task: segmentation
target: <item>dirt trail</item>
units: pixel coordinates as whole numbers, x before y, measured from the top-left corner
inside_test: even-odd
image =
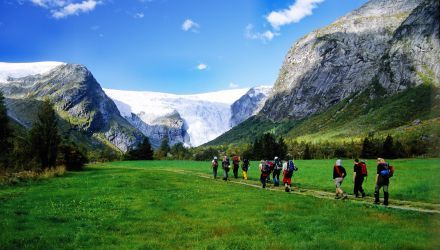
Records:
[[[423,213],[440,214],[440,204],[427,203],[423,202],[410,201],[390,199],[390,205],[386,206],[388,208],[392,209],[396,209],[408,211],[413,211]],[[298,189],[293,187],[293,191],[288,194],[310,196],[322,199],[327,199],[334,200],[334,193],[320,190],[315,190],[302,188]],[[362,199],[349,195],[349,199],[343,201],[353,202],[370,206],[375,207],[384,207],[383,205],[378,205],[374,204],[374,198],[368,196]],[[212,180],[212,176],[207,174],[200,173],[192,171],[182,170],[160,169],[155,170],[171,172],[181,174],[190,175]],[[236,179],[232,179],[227,182],[231,183],[248,186],[261,189],[261,185],[259,182],[252,180],[247,180],[247,181]],[[267,191],[284,192],[284,187],[276,187],[269,185],[266,189]],[[125,168],[123,169],[143,170],[147,171],[147,169],[139,168]],[[224,182],[221,178],[212,181]]]

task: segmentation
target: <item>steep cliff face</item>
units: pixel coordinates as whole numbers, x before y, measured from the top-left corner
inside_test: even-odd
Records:
[[[245,94],[231,105],[231,113],[230,126],[233,127],[239,124],[247,119],[251,116],[256,114],[262,109],[267,98],[269,94],[273,87],[267,86],[260,86],[252,88]]]
[[[321,111],[339,102],[352,94],[359,92],[367,88],[375,76],[390,80],[381,82],[389,92],[395,92],[415,85],[421,82],[420,76],[416,73],[407,73],[406,67],[411,68],[411,63],[402,62],[401,58],[406,57],[429,64],[429,68],[438,79],[438,55],[430,55],[438,46],[438,37],[428,36],[416,26],[423,23],[427,33],[433,32],[438,24],[439,20],[425,19],[424,15],[429,15],[426,10],[422,15],[423,6],[436,5],[435,0],[372,0],[359,9],[352,12],[326,27],[313,32],[296,42],[288,53],[282,66],[272,94],[266,102],[260,114],[265,117],[275,121],[280,121],[286,118],[297,120],[306,117]],[[418,51],[413,51],[413,57],[405,51],[418,46],[420,42],[419,36],[424,36],[423,49],[431,52],[420,55]],[[386,58],[390,58],[391,75],[383,69]],[[408,37],[409,27],[413,27],[412,38]],[[402,40],[402,34],[407,38]],[[407,42],[408,39],[417,41]]]
[[[142,134],[122,117],[113,101],[105,95],[99,84],[88,69],[82,65],[72,64],[62,64],[43,74],[30,75],[16,78],[10,77],[0,83],[0,88],[9,100],[24,100],[20,103],[27,103],[26,100],[41,100],[48,98],[54,102],[57,111],[59,115],[77,129],[84,131],[90,136],[100,139],[105,143],[106,140],[122,151],[126,151],[130,147],[136,144],[142,138]],[[24,108],[18,113],[14,113],[19,109],[11,109],[9,115],[22,124],[29,126],[33,122],[29,120],[30,116],[23,113],[27,110]]]

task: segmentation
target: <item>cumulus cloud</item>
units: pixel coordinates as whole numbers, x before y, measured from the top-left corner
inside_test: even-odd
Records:
[[[208,67],[206,64],[202,63],[200,63],[197,67],[198,70],[203,71],[201,70],[206,70]]]
[[[190,19],[186,19],[183,23],[181,27],[182,27],[182,30],[187,31],[198,32],[198,30],[200,26],[199,24]]]
[[[229,84],[229,88],[233,89],[234,88],[238,88],[239,86],[239,85],[233,82],[230,82]]]
[[[255,32],[254,30],[254,26],[251,24],[250,24],[246,26],[245,31],[245,36],[247,39],[256,40],[261,40],[264,42],[271,41],[274,37],[280,35],[277,33],[275,33],[269,30],[263,31],[265,32]]]
[[[312,15],[312,10],[317,7],[318,4],[325,0],[297,0],[286,9],[278,11],[273,11],[265,18],[271,25],[274,29],[279,30],[280,27],[291,23],[297,23],[302,19],[307,16]]]
[[[92,11],[96,8],[96,6],[104,2],[97,0],[83,0],[79,1],[71,0],[29,0],[35,5],[48,9],[51,13],[53,18],[58,19],[64,18],[68,16],[75,15]]]

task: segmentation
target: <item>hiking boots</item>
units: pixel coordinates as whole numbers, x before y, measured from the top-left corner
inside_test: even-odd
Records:
[[[389,193],[388,192],[384,192],[384,203],[383,203],[386,207],[388,205]]]

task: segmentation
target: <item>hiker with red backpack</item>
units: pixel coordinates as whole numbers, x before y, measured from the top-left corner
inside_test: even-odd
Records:
[[[224,175],[223,180],[226,181],[227,181],[228,177],[228,173],[230,169],[230,165],[229,158],[226,156],[223,157],[222,166]]]
[[[393,175],[394,171],[394,167],[389,165],[383,158],[378,158],[377,161],[378,165],[377,166],[377,173],[376,177],[375,194],[374,192],[375,199],[374,203],[377,204],[381,203],[380,202],[379,197],[379,192],[381,188],[383,188],[384,196],[384,200],[383,205],[388,205],[389,195],[389,180]]]
[[[259,169],[260,173],[261,171],[260,180],[262,184],[262,188],[266,188],[266,184],[268,176],[270,176],[270,166],[269,161],[261,160],[260,162]]]
[[[246,158],[244,158],[242,162],[242,163],[243,179],[246,180],[248,179],[247,174],[247,172],[250,166],[249,160]]]
[[[365,197],[365,193],[362,187],[362,185],[364,181],[364,179],[367,175],[367,169],[365,161],[363,161],[359,162],[359,159],[356,158],[354,161],[354,171],[353,175],[354,189],[354,194],[356,198],[359,198],[359,193],[360,191],[361,195],[363,199]]]
[[[237,179],[238,177],[238,173],[240,160],[239,156],[234,156],[233,159],[233,170],[234,178]]]
[[[282,161],[277,157],[274,158],[274,163],[273,176],[272,174],[274,186],[279,186],[280,182],[280,175],[283,168]]]
[[[335,164],[333,170],[333,177],[336,187],[336,192],[335,199],[341,199],[339,198],[347,199],[348,197],[347,195],[341,188],[342,183],[347,174],[345,169],[342,165],[342,160],[338,159]]]
[[[292,179],[294,172],[294,171],[298,171],[298,169],[295,165],[293,161],[294,160],[287,160],[283,165],[283,169],[282,167],[283,173],[283,182],[285,187],[285,191],[288,192],[292,191],[291,186]]]
[[[215,156],[212,161],[211,164],[211,165],[213,172],[213,178],[216,179],[217,177],[218,164],[218,160],[217,156]]]

